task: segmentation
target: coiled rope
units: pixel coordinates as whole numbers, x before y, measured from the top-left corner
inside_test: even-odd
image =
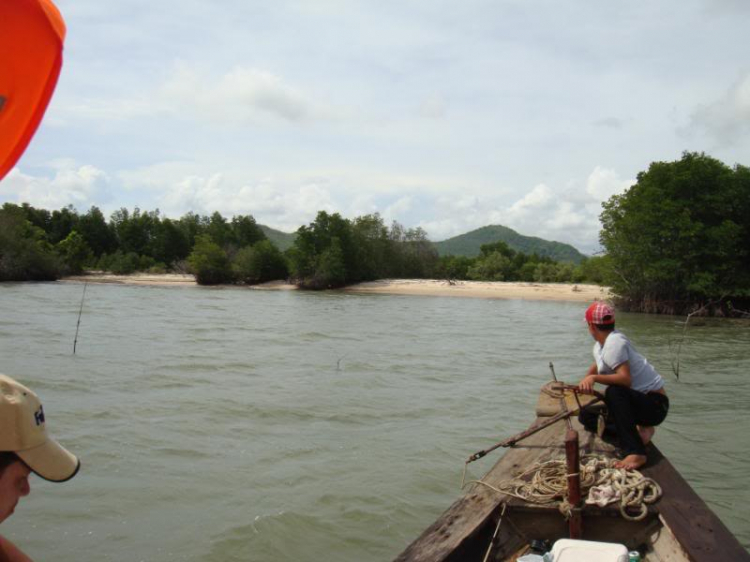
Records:
[[[605,498],[595,502],[586,502],[602,505],[618,502],[622,518],[633,521],[640,521],[647,516],[649,505],[657,501],[662,495],[662,490],[658,483],[636,470],[628,470],[614,467],[614,460],[601,455],[583,455],[580,464],[580,485],[583,492],[593,490],[604,493]],[[502,482],[495,486],[482,480],[462,481],[462,488],[471,483],[475,483],[489,488],[498,493],[518,498],[526,502],[543,505],[559,502],[558,507],[566,518],[570,516],[572,507],[566,500],[568,475],[564,457],[534,464],[528,469],[514,478]]]

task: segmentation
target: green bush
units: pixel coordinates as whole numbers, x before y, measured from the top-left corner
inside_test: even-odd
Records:
[[[67,237],[61,241],[55,246],[55,250],[60,259],[63,274],[78,274],[82,273],[85,265],[90,263],[93,259],[93,252],[81,234],[74,230],[69,233]]]
[[[24,217],[20,208],[14,205],[6,204],[0,211],[0,281],[49,280],[57,279],[59,275],[59,262],[50,245],[46,242],[44,232],[41,228],[34,226]]]
[[[288,270],[285,258],[279,250],[268,240],[264,240],[252,246],[248,246],[241,249],[236,253],[232,262],[232,269],[235,279],[240,282],[248,284],[255,284],[273,280],[284,279],[288,276]]]
[[[138,255],[133,252],[123,253],[120,249],[110,255],[103,254],[97,263],[97,268],[118,275],[126,275],[131,274],[139,270],[140,261]]]
[[[601,221],[600,241],[606,250],[611,267],[615,274],[611,276],[613,290],[620,298],[621,307],[633,310],[674,313],[684,311],[710,301],[750,297],[750,168],[738,165],[732,168],[704,154],[685,152],[677,162],[653,162],[646,172],[639,173],[635,184],[623,194],[614,196],[604,203]]]
[[[146,271],[150,274],[157,275],[166,274],[168,271],[166,265],[162,263],[157,263],[149,267]]]
[[[586,282],[601,285],[611,285],[613,273],[611,259],[608,255],[603,256],[596,256],[588,258],[581,262],[577,269],[581,278],[574,281],[578,282]]]
[[[498,251],[494,251],[489,254],[478,259],[475,265],[468,269],[468,278],[475,280],[501,281],[509,279],[512,274],[511,270],[512,266],[510,259]]]
[[[308,285],[312,288],[316,288],[320,289],[340,287],[346,283],[346,269],[344,261],[344,254],[337,238],[332,238],[330,246],[320,255],[317,264],[312,280]]]
[[[447,255],[440,257],[438,268],[440,277],[448,279],[452,279],[465,280],[469,278],[468,275],[469,270],[475,263],[475,258],[460,256]]]
[[[188,257],[188,261],[191,271],[195,275],[197,283],[203,285],[212,285],[232,282],[233,276],[230,261],[225,251],[217,244],[213,241],[209,235],[198,235],[192,252]]]

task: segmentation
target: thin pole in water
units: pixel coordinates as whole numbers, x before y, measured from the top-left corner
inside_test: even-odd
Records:
[[[560,400],[561,406],[561,411],[568,411],[567,403],[565,397],[565,391],[564,387],[561,391],[561,396]],[[554,382],[558,383],[559,382],[556,376],[553,363],[549,362],[549,367],[551,371]],[[569,416],[566,420],[569,430],[573,429],[572,423]]]
[[[87,282],[85,282],[84,285],[82,297],[79,312],[77,323],[76,331],[74,340],[73,353],[75,355],[77,342],[83,306],[86,292]]]

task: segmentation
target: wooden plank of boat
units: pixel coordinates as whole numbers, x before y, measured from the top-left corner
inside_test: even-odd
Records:
[[[660,484],[663,494],[657,506],[661,519],[669,528],[690,560],[699,561],[750,561],[750,555],[723,523],[698,495],[656,447],[652,446],[649,450],[649,463],[642,471],[644,475],[652,478]]]
[[[657,481],[663,488],[663,498],[649,509],[649,514],[643,521],[633,522],[622,519],[617,508],[586,506],[583,512],[584,539],[624,543],[630,548],[646,546],[646,562],[709,562],[723,560],[750,561],[750,555],[717,517],[698,496],[654,445],[649,450],[649,464],[642,472]],[[483,485],[476,485],[460,498],[396,558],[396,562],[483,561],[499,518],[502,501],[508,503],[491,561],[512,561],[525,552],[530,539],[556,540],[567,536],[567,524],[557,509],[527,503],[515,498],[509,499]],[[536,463],[560,456],[566,424],[559,422],[527,438],[521,445],[511,448],[482,479],[487,484],[496,486]],[[582,451],[613,455],[613,446],[584,431],[575,420],[574,427],[581,437]],[[560,402],[543,392],[538,400],[536,425],[559,410]]]

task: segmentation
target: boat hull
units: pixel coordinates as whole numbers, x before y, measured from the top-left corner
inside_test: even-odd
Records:
[[[534,464],[564,455],[564,439],[568,426],[563,420],[538,432],[508,450],[481,480],[490,486],[475,484],[396,558],[396,562],[484,562],[494,533],[498,529],[488,560],[511,561],[528,551],[531,540],[553,541],[568,537],[568,523],[556,507],[531,504],[519,499],[509,497],[491,489],[512,478]],[[640,521],[630,521],[623,518],[616,506],[599,507],[586,505],[582,510],[583,539],[624,544],[628,549],[641,551],[644,562],[700,562],[727,561],[750,562],[750,555],[720,520],[655,446],[650,443],[648,452],[649,462],[640,472],[659,483],[662,489],[662,498],[649,508],[646,517]],[[617,453],[615,447],[586,431],[573,419],[573,428],[578,432],[582,454],[593,453],[614,457]],[[544,391],[540,396],[535,426],[561,410],[561,404]],[[497,527],[505,503],[501,525]]]

